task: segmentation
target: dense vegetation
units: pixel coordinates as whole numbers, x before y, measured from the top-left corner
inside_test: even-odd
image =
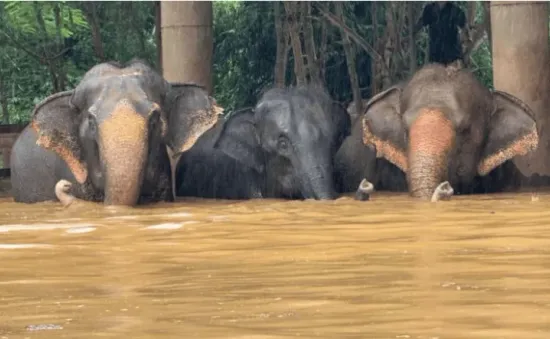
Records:
[[[157,67],[157,52],[155,36],[155,2],[4,2],[0,3],[0,105],[3,123],[25,123],[34,105],[49,94],[74,87],[85,72],[93,65],[104,60],[126,61],[134,57],[142,58]],[[306,52],[312,46],[318,74],[336,100],[348,102],[352,100],[352,91],[347,60],[352,56],[355,60],[357,83],[362,96],[369,97],[380,88],[374,86],[372,58],[368,51],[342,32],[341,27],[329,21],[323,13],[333,13],[334,17],[340,16],[347,26],[378,51],[389,72],[386,81],[394,82],[407,76],[413,68],[424,63],[427,40],[426,34],[423,30],[407,43],[407,24],[410,16],[416,21],[422,10],[423,2],[398,3],[380,2],[343,2],[340,6],[314,2],[304,7],[301,18],[305,33],[309,27],[312,45],[304,42]],[[288,3],[225,1],[214,2],[214,95],[227,111],[253,104],[262,90],[273,85],[275,81],[277,54],[277,19],[297,25],[288,19],[291,9]],[[490,50],[486,38],[473,55],[470,66],[486,84],[491,85],[492,79]],[[286,85],[296,82],[295,54],[289,52],[290,38],[287,46],[288,66],[284,67],[284,81]],[[483,9],[481,5],[467,9],[467,2],[457,2],[466,11],[474,9],[476,15],[468,15],[477,24],[483,20]],[[388,56],[384,54],[388,35],[394,37],[393,55]],[[412,62],[407,55],[411,50],[415,54]],[[394,27],[390,33],[387,27]],[[303,39],[309,38],[304,32]]]

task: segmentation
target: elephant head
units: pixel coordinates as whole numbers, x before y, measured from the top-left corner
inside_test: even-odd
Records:
[[[534,115],[528,106],[512,95],[499,91],[490,91],[485,87],[467,70],[434,64],[426,66],[417,72],[404,87],[398,86],[390,88],[378,94],[369,101],[363,117],[363,142],[376,150],[377,157],[384,157],[406,173],[411,196],[422,198],[430,198],[438,186],[448,180],[451,185],[470,182],[476,174],[484,176],[504,162],[518,155],[524,155],[536,148],[538,144],[538,137]],[[453,192],[446,187],[448,192]]]
[[[320,199],[333,199],[335,195],[332,170],[332,157],[342,141],[345,133],[349,134],[349,118],[343,107],[337,110],[328,94],[323,90],[310,87],[305,88],[271,89],[262,96],[252,112],[248,111],[230,118],[222,130],[215,146],[244,165],[266,175],[268,195],[298,197]]]
[[[193,146],[199,138],[202,135],[213,127],[223,113],[223,108],[217,105],[216,100],[210,96],[204,88],[195,84],[175,83],[171,83],[171,91],[168,93],[166,101],[166,109],[169,113],[170,123],[168,127],[168,133],[166,143],[168,153],[170,161],[172,177],[172,191],[175,198],[176,194],[175,185],[176,166],[182,154]]]
[[[167,94],[171,91],[170,84],[144,62],[132,59],[124,68],[115,63],[103,63],[95,66],[88,71],[74,90],[56,94],[46,99],[37,106],[33,113],[31,124],[38,136],[37,144],[56,153],[68,166],[79,184],[90,183],[94,189],[104,194],[104,203],[111,205],[136,205],[145,179],[154,177],[155,166],[166,157],[165,143],[168,138],[176,148],[179,142],[187,142],[185,138],[170,138],[168,132],[169,120],[177,120],[178,113],[170,112],[164,109]],[[192,128],[184,122],[177,128],[188,129]]]

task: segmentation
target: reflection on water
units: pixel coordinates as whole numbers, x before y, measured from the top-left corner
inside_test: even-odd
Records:
[[[90,204],[63,208],[54,202],[33,205],[13,204],[9,198],[0,202],[0,259],[2,263],[0,286],[0,338],[237,338],[241,339],[284,338],[549,338],[550,331],[550,195],[542,193],[536,202],[527,194],[454,197],[452,201],[433,204],[412,200],[403,194],[374,194],[370,202],[358,202],[346,197],[333,201],[290,201],[270,200],[241,202],[191,200],[133,208],[106,207]]]

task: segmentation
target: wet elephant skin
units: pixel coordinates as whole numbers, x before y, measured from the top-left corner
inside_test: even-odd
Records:
[[[139,60],[133,60],[124,66],[111,62],[99,64],[89,70],[74,90],[54,94],[41,102],[34,109],[31,122],[24,130],[15,143],[11,157],[12,171],[11,179],[13,196],[16,202],[31,203],[56,199],[54,188],[58,180],[65,179],[72,183],[71,193],[79,199],[104,202],[109,205],[133,205],[149,201],[172,200],[170,164],[167,152],[167,144],[179,150],[189,138],[176,138],[174,132],[167,134],[167,127],[182,111],[166,109],[173,90],[171,85],[145,63]],[[205,130],[215,123],[218,114],[211,113],[211,109],[203,115],[215,121],[203,124]],[[182,134],[193,129],[191,125],[179,124]]]
[[[178,195],[237,199],[263,197],[299,199],[334,199],[336,195],[333,178],[332,158],[344,138],[349,135],[350,123],[349,118],[343,107],[333,102],[324,89],[308,87],[281,89],[271,89],[264,94],[253,109],[245,109],[233,114],[223,123],[203,135],[194,147],[182,157],[178,169],[178,182],[183,182],[183,186],[179,184]]]
[[[482,85],[469,70],[435,64],[423,66],[404,86],[394,86],[378,94],[369,101],[362,119],[364,143],[376,151],[377,157],[383,157],[397,166],[407,175],[408,189],[412,196],[425,199],[429,198],[438,184],[447,180],[454,186],[470,186],[476,177],[485,176],[507,161],[518,155],[524,155],[538,147],[538,137],[534,115],[530,108],[516,97],[501,91],[491,91]]]

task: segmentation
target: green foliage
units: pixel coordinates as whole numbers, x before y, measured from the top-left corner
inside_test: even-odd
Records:
[[[4,3],[5,15],[4,20],[6,20],[8,25],[23,34],[32,36],[33,35],[41,34],[37,16],[41,16],[45,23],[46,32],[48,36],[56,36],[56,28],[54,11],[54,7],[59,7],[63,26],[61,30],[62,37],[68,37],[74,34],[73,29],[88,29],[88,24],[81,10],[67,6],[65,1],[47,2],[29,2],[12,1]]]
[[[3,83],[4,94],[7,98],[10,123],[24,123],[29,120],[29,116],[35,104],[54,92],[52,74],[65,77],[67,88],[74,88],[88,69],[101,61],[94,53],[91,29],[84,8],[85,2],[14,2],[0,2],[0,43],[2,50],[0,57],[0,79]],[[136,57],[144,59],[156,68],[156,45],[154,35],[155,17],[154,2],[95,2],[105,56],[105,60],[113,60],[124,62]],[[58,8],[61,21],[60,28],[56,24],[55,12]],[[43,19],[45,30],[41,26],[38,16]]]
[[[273,71],[275,63],[276,46],[273,10],[273,4],[269,2],[216,1],[213,6],[214,18],[214,90],[217,100],[227,112],[240,108],[253,105],[263,89],[269,87],[273,82]]]
[[[54,92],[54,76],[64,77],[66,88],[74,88],[89,68],[101,61],[95,48],[92,33],[94,26],[91,20],[90,2],[31,2],[11,1],[0,3],[0,43],[2,50],[0,57],[0,79],[8,105],[10,123],[26,122],[35,104]],[[273,2],[215,1],[213,5],[214,19],[214,91],[217,100],[227,112],[253,105],[264,90],[272,86],[276,52]],[[157,67],[157,55],[155,37],[155,4],[149,1],[119,2],[94,2],[105,59],[125,62],[137,56]],[[346,61],[339,30],[330,24],[327,27],[327,47],[325,55],[325,83],[330,93],[336,100],[349,102],[352,96],[347,71]],[[368,42],[372,42],[373,30],[371,13],[373,2],[357,2],[344,2],[345,23],[356,31]],[[362,48],[352,43],[357,53],[356,59],[359,84],[364,97],[370,96],[371,70],[371,58]],[[485,42],[473,55],[473,66],[478,77],[486,84],[492,84],[491,56],[489,47]],[[419,66],[425,61],[424,51],[427,45],[427,35],[422,31],[417,37],[417,56]],[[316,46],[320,43],[320,29],[324,22],[314,4],[312,12]],[[378,2],[377,18],[381,35],[385,24],[384,2]],[[287,68],[287,79],[293,80],[293,58],[290,52]],[[60,26],[56,21],[56,10],[59,10]],[[405,71],[400,77],[408,76]]]

